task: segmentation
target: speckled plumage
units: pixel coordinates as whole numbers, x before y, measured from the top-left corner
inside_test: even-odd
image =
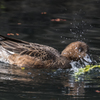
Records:
[[[79,42],[81,41],[74,42],[63,50],[61,54],[55,49],[49,46],[39,44],[35,43],[31,43],[24,41],[11,38],[10,38],[0,35],[0,61],[5,62],[7,63],[16,65],[22,67],[22,66],[26,67],[41,68],[71,68],[70,62],[72,61],[70,60],[77,60],[83,57],[87,52],[88,46],[83,42]],[[84,50],[81,52],[78,50],[80,49]]]

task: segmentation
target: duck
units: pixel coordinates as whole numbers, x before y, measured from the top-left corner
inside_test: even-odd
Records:
[[[65,48],[61,53],[57,50],[54,48],[49,46],[36,43],[27,42],[22,40],[12,38],[1,35],[0,36],[0,61],[5,63],[9,63],[9,64],[18,66],[19,67],[36,68],[60,68],[65,69],[72,68],[71,63],[71,61],[77,61],[81,59],[82,59],[88,63],[90,63],[92,62],[88,53],[89,53],[89,47],[85,42],[79,41],[73,42],[71,43],[67,46]]]

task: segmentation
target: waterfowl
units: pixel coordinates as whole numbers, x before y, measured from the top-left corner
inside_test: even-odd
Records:
[[[88,46],[86,43],[79,41],[73,42],[66,47],[61,53],[61,55],[57,50],[52,47],[40,44],[34,43],[30,43],[25,41],[12,38],[7,37],[0,35],[0,61],[3,62],[19,66],[20,67],[24,67],[41,68],[71,68],[71,64],[70,63],[72,60],[75,61],[82,59],[86,60],[85,61],[90,63],[91,61],[88,54],[89,47]]]

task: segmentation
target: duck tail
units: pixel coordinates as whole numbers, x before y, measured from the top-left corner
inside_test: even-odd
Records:
[[[0,36],[0,41],[7,39],[6,38],[5,36],[1,35]]]
[[[11,38],[9,37],[4,36],[0,34],[0,41],[10,40],[11,41],[19,43],[30,44],[28,42],[21,40],[12,38],[11,36]]]

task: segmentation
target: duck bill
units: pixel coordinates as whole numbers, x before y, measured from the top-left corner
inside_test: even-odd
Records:
[[[86,54],[84,58],[83,59],[84,63],[85,61],[85,65],[88,65],[91,64],[89,65],[93,64],[93,61],[92,61],[90,56],[87,54]]]

